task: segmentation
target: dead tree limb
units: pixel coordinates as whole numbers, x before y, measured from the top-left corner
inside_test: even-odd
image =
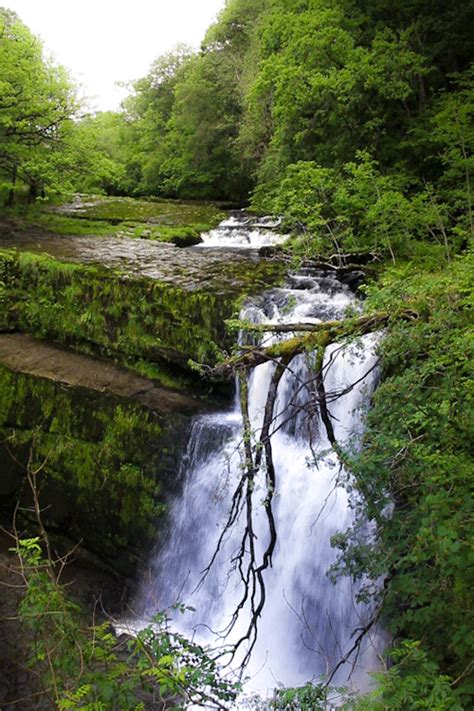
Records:
[[[352,636],[354,642],[348,651],[340,658],[338,662],[333,668],[325,681],[325,686],[329,688],[338,671],[343,665],[350,661],[352,656],[354,653],[359,654],[360,647],[364,639],[373,627],[377,624],[381,611],[381,605],[375,611],[369,621],[365,625],[354,630]],[[357,662],[354,659],[354,664]]]
[[[268,361],[283,357],[291,359],[305,351],[317,349],[321,345],[326,346],[341,339],[360,336],[380,330],[387,326],[392,319],[412,321],[418,318],[418,313],[411,309],[405,309],[394,315],[384,311],[368,314],[352,319],[335,320],[314,324],[242,324],[246,331],[260,333],[301,333],[303,334],[265,347],[259,346],[241,346],[238,353],[217,366],[210,372],[213,379],[231,378],[238,370],[246,370]]]
[[[257,639],[258,622],[265,605],[266,593],[264,571],[272,565],[272,559],[277,541],[277,532],[272,505],[273,498],[276,487],[276,474],[273,461],[270,430],[274,419],[274,407],[279,383],[291,361],[290,357],[284,358],[277,364],[272,377],[267,396],[262,427],[256,449],[252,448],[252,435],[251,424],[248,408],[248,392],[246,374],[239,373],[241,404],[244,426],[244,440],[245,474],[239,483],[238,490],[242,490],[241,482],[245,481],[245,497],[246,521],[238,552],[233,561],[237,566],[244,589],[241,598],[234,611],[226,631],[227,635],[236,624],[239,615],[246,603],[250,604],[250,619],[245,632],[233,646],[232,658],[245,641],[249,643],[242,662],[242,669],[248,663]],[[265,476],[266,490],[263,502],[267,518],[269,538],[263,553],[259,554],[255,545],[253,494],[255,486],[255,478],[262,466],[263,452],[265,456]]]

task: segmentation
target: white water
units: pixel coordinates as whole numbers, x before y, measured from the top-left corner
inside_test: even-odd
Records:
[[[355,603],[356,591],[347,577],[332,585],[326,574],[337,555],[330,545],[330,536],[349,527],[352,516],[345,489],[337,483],[347,477],[331,447],[314,403],[310,357],[298,356],[280,381],[274,412],[274,432],[271,439],[276,478],[273,506],[278,538],[271,568],[264,571],[267,599],[258,628],[258,637],[247,671],[250,678],[245,690],[268,696],[277,685],[298,686],[329,673],[353,645],[352,633],[370,618],[370,610]],[[134,606],[139,618],[128,625],[136,628],[145,625],[155,613],[179,601],[196,609],[173,622],[176,628],[203,643],[214,645],[234,642],[245,633],[250,615],[247,604],[228,638],[222,636],[242,595],[242,586],[233,562],[245,524],[245,510],[227,536],[223,547],[202,586],[198,586],[203,570],[208,566],[229,511],[232,495],[242,472],[242,419],[237,399],[230,411],[197,417],[181,467],[185,490],[171,507],[166,545],[151,556],[149,575],[143,580]],[[309,273],[289,276],[285,288],[276,288],[247,304],[240,318],[257,323],[313,323],[342,317],[348,307],[358,308],[352,293],[331,275]],[[336,437],[342,446],[354,446],[362,430],[363,414],[375,382],[375,336],[365,336],[358,345],[343,350],[335,344],[326,350],[324,380],[326,393],[339,392],[355,382],[359,385],[328,404]],[[369,672],[378,669],[378,646],[383,646],[376,634],[365,639],[357,657],[340,669],[333,682],[365,689]],[[254,369],[248,383],[250,416],[255,439],[259,434],[270,380],[275,366],[269,362]],[[253,494],[257,551],[261,554],[269,539],[266,513],[262,505],[265,478],[263,472]],[[221,227],[221,238],[225,244],[227,227]],[[267,336],[265,344],[276,338]]]
[[[283,243],[288,239],[288,235],[282,235],[274,231],[281,225],[281,220],[269,218],[254,218],[243,212],[236,212],[219,224],[217,228],[201,235],[202,243],[197,247],[221,247],[255,249],[267,246],[275,246]]]

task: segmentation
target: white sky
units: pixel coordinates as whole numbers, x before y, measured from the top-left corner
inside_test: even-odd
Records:
[[[74,79],[82,85],[84,94],[92,99],[90,107],[101,110],[116,109],[127,91],[115,86],[115,81],[128,81],[145,75],[154,59],[161,54],[174,48],[179,42],[198,47],[207,28],[225,4],[225,0],[0,0],[0,5],[15,11],[32,32],[42,38],[46,49],[53,54],[56,61],[69,69]]]

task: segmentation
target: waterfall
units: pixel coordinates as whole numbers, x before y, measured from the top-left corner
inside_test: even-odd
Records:
[[[278,234],[275,230],[281,225],[281,219],[273,220],[269,218],[259,218],[251,216],[242,211],[234,211],[227,220],[220,223],[217,228],[201,235],[202,243],[199,247],[203,248],[211,247],[241,249],[257,249],[261,247],[273,246],[282,244],[288,239],[288,235]]]
[[[350,526],[352,514],[345,488],[338,484],[347,477],[329,443],[313,399],[311,354],[296,356],[279,383],[274,411],[273,433],[271,438],[276,477],[273,506],[278,538],[271,567],[264,571],[266,601],[258,626],[258,635],[247,670],[249,677],[247,688],[265,695],[278,685],[295,686],[314,681],[331,671],[353,644],[352,633],[369,619],[371,610],[355,601],[356,591],[348,578],[342,578],[333,586],[326,574],[337,555],[330,545],[330,536]],[[235,561],[245,523],[245,511],[225,535],[221,550],[203,581],[202,574],[211,561],[231,505],[232,494],[242,474],[243,458],[242,444],[243,426],[238,397],[229,411],[197,417],[181,464],[184,483],[183,493],[171,506],[166,545],[152,555],[149,574],[140,586],[135,606],[143,620],[179,601],[196,609],[174,622],[179,629],[202,643],[233,643],[245,633],[249,619],[248,603],[244,606],[228,638],[222,636],[243,593]],[[332,275],[309,271],[289,276],[284,287],[275,288],[245,304],[240,318],[256,323],[314,323],[343,317],[347,307],[358,308],[354,295]],[[370,335],[345,348],[334,344],[327,349],[324,362],[325,393],[345,393],[328,402],[336,438],[343,447],[355,447],[362,430],[364,410],[376,381],[375,336]],[[365,688],[368,672],[377,668],[376,640],[367,636],[357,657],[340,668],[333,682]],[[253,432],[258,436],[274,364],[269,362],[255,368],[248,379],[249,413]],[[264,480],[257,480],[252,499],[255,517],[256,545],[261,553],[269,539],[266,511],[262,505]],[[265,344],[282,336],[265,336]]]

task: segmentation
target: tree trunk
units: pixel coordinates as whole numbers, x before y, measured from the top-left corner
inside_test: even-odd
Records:
[[[15,164],[12,169],[11,182],[12,184],[9,191],[7,202],[7,207],[13,207],[15,203],[15,187],[17,179],[17,167]]]
[[[38,188],[37,184],[33,182],[34,183],[31,183],[29,187],[28,198],[28,204],[31,204],[35,202],[38,195]]]

